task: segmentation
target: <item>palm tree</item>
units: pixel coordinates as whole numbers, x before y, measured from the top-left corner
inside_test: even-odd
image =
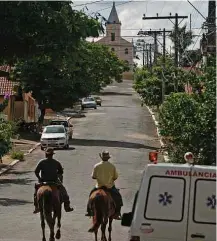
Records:
[[[193,38],[192,32],[191,30],[187,31],[186,29],[187,25],[186,24],[182,27],[178,28],[177,34],[178,36],[177,38],[178,42],[177,44],[178,52],[181,60],[183,54],[186,50],[193,42]],[[173,43],[175,43],[175,28],[170,35],[170,38]]]

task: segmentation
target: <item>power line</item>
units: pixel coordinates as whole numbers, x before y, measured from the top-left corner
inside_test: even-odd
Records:
[[[96,1],[90,2],[82,4],[76,5],[72,5],[72,7],[75,7],[84,6],[96,3],[104,1],[105,0],[98,0]]]

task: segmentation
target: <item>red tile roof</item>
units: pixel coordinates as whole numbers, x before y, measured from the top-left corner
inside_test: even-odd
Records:
[[[1,71],[10,72],[11,68],[11,67],[7,65],[2,65],[4,66],[0,66],[0,69]]]
[[[14,88],[16,86],[20,84],[17,82],[13,82],[9,80],[5,77],[0,77],[0,95],[3,95],[8,94],[13,95],[15,93]]]
[[[14,88],[16,86],[20,84],[17,82],[13,82],[7,79],[9,78],[6,77],[0,77],[0,95],[3,95],[8,94],[13,95],[15,93]],[[2,65],[4,66],[0,66],[0,69],[1,71],[10,72],[11,68],[11,67],[7,65]]]

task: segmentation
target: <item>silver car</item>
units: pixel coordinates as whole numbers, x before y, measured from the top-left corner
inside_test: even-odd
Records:
[[[97,104],[94,98],[90,97],[86,97],[88,98],[83,98],[82,100],[81,107],[83,111],[85,108],[92,108],[97,109]]]

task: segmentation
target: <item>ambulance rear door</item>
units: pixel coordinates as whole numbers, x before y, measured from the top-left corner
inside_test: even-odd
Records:
[[[143,201],[144,209],[140,209],[142,217],[140,225],[140,240],[143,241],[186,241],[186,237],[187,233],[186,231],[187,225],[187,205],[189,201],[189,184],[190,176],[178,176],[178,173],[182,171],[181,165],[176,167],[171,165],[164,166],[160,164],[153,169],[155,170],[150,170],[151,174],[146,184],[147,186],[144,191],[146,197]],[[189,167],[185,168],[189,170],[191,169]],[[171,174],[165,174],[167,173],[172,173]],[[159,169],[157,168],[159,165]]]
[[[189,208],[188,223],[187,241],[216,241],[216,167],[194,166],[192,170],[190,198]]]

